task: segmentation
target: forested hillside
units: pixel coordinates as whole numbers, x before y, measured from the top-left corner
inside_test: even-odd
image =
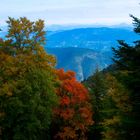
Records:
[[[90,139],[94,139],[117,140],[128,140],[126,139],[135,140],[140,140],[140,134],[139,132],[140,128],[140,96],[140,73],[139,75],[140,67],[140,62],[139,64],[140,56],[140,40],[135,41],[133,45],[129,45],[126,41],[118,41],[119,45],[118,49],[113,48],[114,58],[113,56],[114,64],[108,68],[100,72],[96,69],[96,73],[87,80],[83,82],[89,90],[92,97],[92,103],[94,112],[94,116],[93,116],[95,123],[90,129]],[[134,25],[134,29],[135,33],[140,34],[140,19],[137,18],[131,15],[133,19]]]
[[[112,48],[113,58],[113,64],[102,71],[97,67],[94,74],[87,79],[81,82],[81,83],[77,81],[75,72],[69,70],[68,64],[66,71],[62,68],[60,69],[56,69],[57,58],[51,54],[51,49],[46,49],[45,47],[46,37],[44,29],[44,20],[39,20],[33,22],[24,17],[17,19],[9,17],[7,22],[8,26],[8,33],[2,38],[0,38],[0,118],[0,140],[80,140],[140,140],[140,134],[139,132],[140,128],[140,77],[140,67],[139,63],[140,57],[140,40],[138,39],[130,42],[133,38],[132,35],[129,41],[118,40],[118,48],[116,47]],[[100,57],[102,65],[106,60],[102,59],[102,53],[94,50],[80,48],[76,49],[66,48],[64,54],[60,54],[61,48],[55,48],[55,54],[63,55],[61,60],[65,59],[65,62],[70,63],[77,61],[77,57],[75,60],[75,55],[82,55],[83,60],[78,61],[74,67],[77,68],[79,61],[82,65],[83,73],[86,73],[87,69],[96,65],[96,57]],[[134,27],[134,31],[139,37],[140,33],[140,19],[132,16]],[[70,57],[71,54],[74,57]]]

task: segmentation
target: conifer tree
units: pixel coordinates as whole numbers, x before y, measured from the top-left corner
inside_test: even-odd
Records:
[[[103,118],[104,118],[102,113],[103,105],[103,99],[106,94],[107,86],[105,80],[106,82],[105,77],[102,72],[101,72],[97,69],[93,76],[92,76],[85,81],[84,83],[85,85],[88,89],[90,93],[91,98],[92,108],[94,113],[93,117],[94,123],[95,124],[90,127],[89,135],[88,133],[89,137],[89,139],[93,139],[100,140],[102,136],[101,131],[102,133],[102,127],[101,122]]]
[[[119,41],[119,45],[120,45],[118,49],[113,49],[114,53],[114,61],[116,64],[118,72],[117,76],[119,80],[130,92],[130,101],[132,106],[132,110],[130,118],[129,117],[127,126],[128,131],[127,135],[129,139],[138,140],[140,139],[140,132],[139,134],[140,126],[140,84],[139,86],[140,80],[140,62],[139,64],[140,56],[140,40],[136,40],[133,45],[129,45],[123,41]],[[133,16],[134,15],[129,15],[133,18],[134,30],[137,34],[140,34],[140,19]]]

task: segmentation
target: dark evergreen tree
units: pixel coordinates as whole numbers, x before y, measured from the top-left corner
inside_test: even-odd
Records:
[[[102,72],[101,72],[97,69],[93,76],[92,76],[86,81],[84,83],[89,90],[90,91],[91,101],[93,108],[94,116],[93,114],[94,125],[90,127],[89,135],[89,139],[93,139],[100,140],[102,136],[101,131],[102,133],[102,127],[101,122],[103,118],[102,114],[103,104],[103,99],[106,93],[106,87],[107,87],[105,83],[105,78]]]
[[[130,114],[130,116],[126,122],[125,120],[125,124],[127,127],[127,138],[133,140],[139,140],[140,138],[140,115],[140,40],[136,40],[133,45],[129,45],[123,41],[118,41],[120,46],[118,47],[120,48],[116,49],[113,48],[114,55],[114,59],[113,59],[117,67],[118,74],[117,75],[117,76],[120,81],[130,92],[130,101],[132,106],[132,110]],[[132,15],[129,15],[133,18],[134,30],[137,34],[140,34],[140,19],[137,18]]]

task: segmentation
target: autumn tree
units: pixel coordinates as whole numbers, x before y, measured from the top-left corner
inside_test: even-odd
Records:
[[[8,34],[4,39],[0,41],[0,103],[0,135],[1,139],[6,140],[14,140],[43,139],[43,137],[47,137],[48,129],[51,122],[52,110],[56,103],[57,99],[55,92],[55,83],[56,76],[54,72],[55,58],[45,52],[42,45],[46,42],[44,37],[45,33],[43,29],[44,27],[44,22],[41,20],[34,22],[29,21],[27,18],[13,19],[15,18],[9,18],[8,22]]]
[[[56,71],[60,81],[60,86],[57,90],[57,94],[60,100],[59,102],[59,106],[54,109],[54,113],[53,132],[55,129],[55,139],[68,140],[83,140],[87,139],[86,133],[87,135],[88,126],[92,125],[93,124],[92,115],[91,105],[89,102],[89,96],[88,92],[82,84],[76,81],[75,74],[74,72],[70,71],[64,72],[64,70],[62,69]]]

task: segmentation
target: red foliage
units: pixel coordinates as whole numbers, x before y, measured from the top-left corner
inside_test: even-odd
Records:
[[[63,69],[59,69],[61,70],[57,70],[56,73],[58,75],[59,79],[61,82],[60,86],[57,90],[57,95],[59,96],[60,100],[59,106],[54,110],[54,116],[56,119],[55,121],[61,120],[61,126],[59,126],[59,131],[55,136],[56,139],[66,140],[67,139],[77,140],[78,139],[86,139],[86,137],[85,135],[87,131],[88,126],[93,124],[92,117],[91,105],[89,102],[89,96],[88,92],[84,86],[76,80],[75,75],[75,73],[71,71],[66,72],[65,73]]]
[[[62,106],[65,105],[69,105],[70,104],[70,100],[69,97],[66,96],[62,96],[64,97],[60,99],[60,103]]]

